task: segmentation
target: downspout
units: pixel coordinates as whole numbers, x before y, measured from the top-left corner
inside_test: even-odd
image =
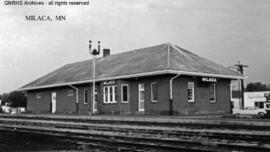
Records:
[[[76,112],[78,115],[79,111],[79,96],[78,98],[79,93],[78,95],[79,89],[70,84],[68,84],[70,87],[76,90]]]
[[[170,99],[169,102],[170,100],[169,105],[169,115],[173,115],[173,92],[172,88],[173,80],[178,77],[180,76],[180,71],[176,76],[172,77],[169,81],[170,85],[170,90],[169,88],[170,94]]]

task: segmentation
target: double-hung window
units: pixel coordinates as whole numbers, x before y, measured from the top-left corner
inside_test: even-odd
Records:
[[[67,91],[67,96],[74,96],[74,91],[70,89],[68,90]]]
[[[157,82],[152,82],[151,85],[151,101],[153,102],[157,102],[158,100],[158,93],[157,88],[158,90]]]
[[[210,102],[216,102],[216,87],[215,83],[211,83],[210,86]]]
[[[104,103],[114,103],[118,102],[116,100],[116,96],[117,92],[116,94],[117,89],[116,86],[105,86],[103,92],[104,90],[104,95],[103,97]]]
[[[39,99],[42,97],[41,91],[40,93],[39,91],[36,95],[36,98]]]
[[[93,112],[97,112],[97,104],[98,98],[98,94],[97,90],[98,90],[96,86],[95,89],[94,93],[95,99],[95,101],[93,103]]]
[[[98,100],[98,96],[97,87],[95,87],[95,93],[94,91],[95,98],[95,102],[99,101]]]
[[[122,103],[128,103],[129,99],[129,89],[128,84],[123,84],[121,87],[121,92],[122,90],[121,94],[122,96],[121,95]]]
[[[88,104],[88,98],[89,96],[88,89],[84,89],[84,104]]]
[[[188,82],[188,102],[194,102],[194,82]]]
[[[145,98],[145,88],[144,83],[140,83],[139,86],[138,90],[139,88],[138,92],[139,90],[139,102],[138,107],[139,111],[144,111],[145,110],[145,106],[144,102]]]

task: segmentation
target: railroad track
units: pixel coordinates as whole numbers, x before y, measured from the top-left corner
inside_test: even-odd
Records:
[[[259,125],[246,125],[239,123],[230,123],[226,123],[226,121],[220,124],[202,123],[195,123],[175,122],[171,121],[167,122],[151,121],[150,122],[137,120],[133,121],[134,120],[130,121],[118,119],[113,120],[115,119],[110,120],[106,119],[89,119],[71,118],[52,117],[48,116],[38,116],[12,115],[0,115],[0,118],[22,119],[27,120],[40,120],[66,122],[90,123],[93,124],[114,124],[123,125],[127,124],[129,125],[146,126],[144,125],[160,126],[181,127],[185,127],[195,129],[224,129],[237,130],[241,129],[254,131],[252,130],[269,131],[270,131],[270,126],[268,127],[263,126]],[[259,120],[259,122],[269,122],[266,120]],[[208,119],[211,120],[219,120],[215,118],[216,119]],[[235,120],[233,119],[228,119],[231,120]],[[249,120],[249,121],[253,121],[254,120]],[[253,119],[256,120],[258,121],[257,119]]]
[[[265,135],[265,132],[258,132],[261,134],[251,134],[246,131],[244,132],[248,134],[246,134],[228,130],[229,132],[224,132],[224,130],[223,129],[221,133],[220,130],[216,131],[212,131],[211,129],[207,129],[202,130],[186,128],[172,127],[168,128],[162,127],[158,127],[158,128],[146,126],[145,127],[139,126],[134,126],[132,127],[128,125],[124,125],[120,126],[116,125],[100,125],[85,123],[71,123],[73,124],[54,121],[50,122],[46,121],[30,121],[26,122],[25,120],[20,121],[16,120],[12,121],[12,119],[8,121],[6,120],[1,120],[1,117],[0,119],[0,123],[9,124],[27,125],[38,126],[52,126],[55,128],[76,129],[85,130],[108,131],[111,131],[116,132],[129,134],[127,133],[140,133],[152,135],[156,135],[161,134],[166,135],[166,137],[185,137],[189,138],[194,137],[199,137],[215,139],[220,139],[220,140],[224,139],[232,141],[241,141],[239,140],[247,141],[245,140],[254,141],[266,142],[270,141],[270,133],[269,131],[269,135]]]
[[[126,147],[135,147],[141,149],[156,149],[160,150],[179,151],[219,151],[234,151],[232,150],[248,151],[252,152],[257,151],[269,151],[269,148],[265,147],[260,147],[252,145],[247,145],[223,143],[217,143],[219,142],[213,143],[203,143],[199,141],[188,140],[180,139],[162,138],[140,137],[135,137],[116,135],[101,134],[85,132],[74,130],[72,131],[63,129],[59,129],[39,127],[31,127],[33,128],[28,127],[26,128],[18,125],[14,126],[5,126],[1,125],[1,130],[5,130],[28,133],[34,133],[68,138],[72,139],[83,140],[87,143],[106,143],[110,145]]]
[[[33,133],[44,134],[80,140],[83,140],[87,143],[96,143],[101,142],[109,145],[129,147],[139,147],[143,149],[148,148],[153,149],[177,151],[181,150],[183,151],[187,150],[192,151],[230,151],[234,150],[251,151],[270,151],[270,137],[269,132],[258,131],[253,133],[243,132],[245,133],[240,133],[235,130],[231,130],[224,131],[223,129],[214,131],[211,129],[200,130],[191,128],[170,127],[142,126],[111,124],[113,125],[104,124],[78,123],[80,122],[64,121],[41,120],[27,119],[6,119],[0,118],[0,129],[4,130]]]

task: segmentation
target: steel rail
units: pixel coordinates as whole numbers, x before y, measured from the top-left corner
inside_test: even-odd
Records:
[[[18,129],[18,127],[15,131],[14,128],[6,127],[1,127],[1,130],[6,130],[20,132],[24,132],[49,135],[63,137],[67,138],[71,138],[83,140],[86,142],[92,143],[99,142],[106,142],[114,145],[115,146],[123,145],[127,147],[133,146],[142,148],[161,149],[173,151],[185,150],[192,151],[218,151],[223,150],[221,151],[232,150],[239,150],[251,152],[258,151],[262,152],[267,151],[269,151],[270,149],[266,147],[261,147],[246,145],[219,144],[207,145],[200,142],[189,141],[181,140],[172,140],[156,138],[151,138],[131,137],[127,137],[111,135],[104,135],[76,133],[67,131],[58,132],[60,131],[49,130],[49,128],[45,131],[42,129],[34,129],[36,130],[26,128],[22,129]]]
[[[235,141],[238,140],[248,141],[246,140],[252,141],[269,142],[270,140],[270,135],[247,134],[231,133],[221,132],[223,133],[217,132],[209,132],[206,130],[202,131],[190,130],[192,129],[184,130],[167,130],[161,129],[137,128],[123,127],[107,126],[101,126],[97,125],[95,126],[88,124],[59,124],[55,122],[54,123],[50,122],[43,122],[11,121],[6,121],[0,120],[0,123],[7,124],[27,125],[36,126],[46,127],[47,126],[56,128],[75,129],[86,130],[107,131],[111,131],[125,133],[140,133],[156,135],[157,134],[164,134],[170,137],[176,137],[185,136],[189,137],[198,136],[206,138],[219,139],[223,139]],[[170,128],[173,129],[175,128]]]
[[[177,123],[169,122],[171,123],[161,122],[153,122],[135,121],[115,120],[102,120],[77,119],[67,118],[69,119],[63,118],[41,117],[34,117],[14,116],[1,116],[0,114],[0,118],[14,118],[18,119],[35,120],[52,120],[66,122],[79,122],[101,124],[117,124],[121,125],[124,124],[144,126],[145,125],[161,126],[180,127],[185,127],[192,128],[196,129],[196,128],[200,129],[204,128],[209,129],[223,129],[240,130],[238,129],[251,130],[270,131],[270,127],[260,126],[252,126],[237,124],[232,124],[234,125],[228,124],[213,124],[193,123]]]
[[[6,121],[6,123],[2,125],[2,129],[8,128],[12,130],[16,129],[16,131],[25,131],[41,133],[46,133],[50,132],[51,135],[55,134],[59,134],[59,131],[50,130],[46,130],[46,128],[55,128],[59,130],[62,130],[67,128],[70,130],[88,130],[92,128],[88,126],[83,128],[78,126],[71,126],[73,125],[69,126],[71,127],[64,125],[51,124],[43,125],[47,123],[34,123],[30,124],[26,122],[10,122]],[[108,136],[104,135],[91,134],[91,136],[97,137],[98,136],[102,136],[102,138],[107,138],[109,137],[115,139],[121,139],[125,141],[129,138],[134,142],[136,138],[137,140],[141,142],[146,142],[150,140],[152,140],[156,144],[158,140],[163,146],[164,142],[170,143],[169,147],[167,144],[167,148],[170,147],[174,147],[174,145],[180,144],[184,144],[184,142],[191,142],[189,141],[174,141],[166,139],[167,140],[160,140],[163,138],[157,139],[150,139],[146,137],[142,138],[128,137],[119,136],[115,135]],[[258,150],[259,149],[260,151],[265,150],[270,150],[270,149],[265,147],[251,146],[235,145],[217,144],[216,146],[226,147],[228,148],[233,147],[239,149],[239,148],[246,149]],[[104,128],[108,130],[108,129],[112,129],[111,132],[130,132],[144,134],[146,133],[145,131],[141,130],[117,130],[110,128]],[[89,134],[86,134],[67,132],[60,131],[63,135],[63,133],[69,137],[73,137],[69,135],[74,135],[74,137],[78,137],[82,136],[89,137]],[[19,125],[26,125],[22,128],[19,127],[21,126],[11,127],[12,124]],[[33,126],[34,127],[42,127],[44,128],[39,130],[37,129],[33,129]],[[210,139],[215,138],[214,134],[211,135],[213,136],[208,136]],[[162,133],[162,132],[152,132],[154,134]],[[200,137],[204,134],[199,134],[195,135]],[[168,132],[163,132],[163,133],[164,134],[168,134],[172,131]],[[24,128],[28,126],[32,127],[32,129],[26,128]],[[196,142],[194,141],[192,143],[193,147]],[[181,135],[177,134],[177,137],[182,136],[184,135]],[[228,137],[224,136],[222,138],[226,139]],[[256,140],[261,140],[257,136]],[[246,137],[246,140],[250,141],[250,139]],[[202,144],[199,142],[197,142],[197,144]],[[104,131],[102,129],[98,131]],[[147,133],[149,133],[152,131],[148,131]],[[189,135],[189,132],[185,134]],[[207,137],[207,134],[203,136]],[[237,139],[237,136],[233,136],[236,137]]]

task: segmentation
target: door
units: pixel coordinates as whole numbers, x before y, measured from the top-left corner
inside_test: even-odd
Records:
[[[138,91],[139,96],[138,99],[139,99],[138,104],[138,110],[141,111],[145,111],[145,102],[144,104],[145,96],[145,91],[144,84],[142,83],[138,85],[139,88],[138,89],[139,93]]]
[[[95,87],[95,93],[94,91],[95,101],[93,101],[93,113],[96,113],[97,111],[97,99],[98,101],[97,97],[98,99],[97,91],[97,87]]]
[[[56,111],[56,92],[52,92],[51,99],[51,105],[52,103],[51,109],[51,113],[55,113]]]

